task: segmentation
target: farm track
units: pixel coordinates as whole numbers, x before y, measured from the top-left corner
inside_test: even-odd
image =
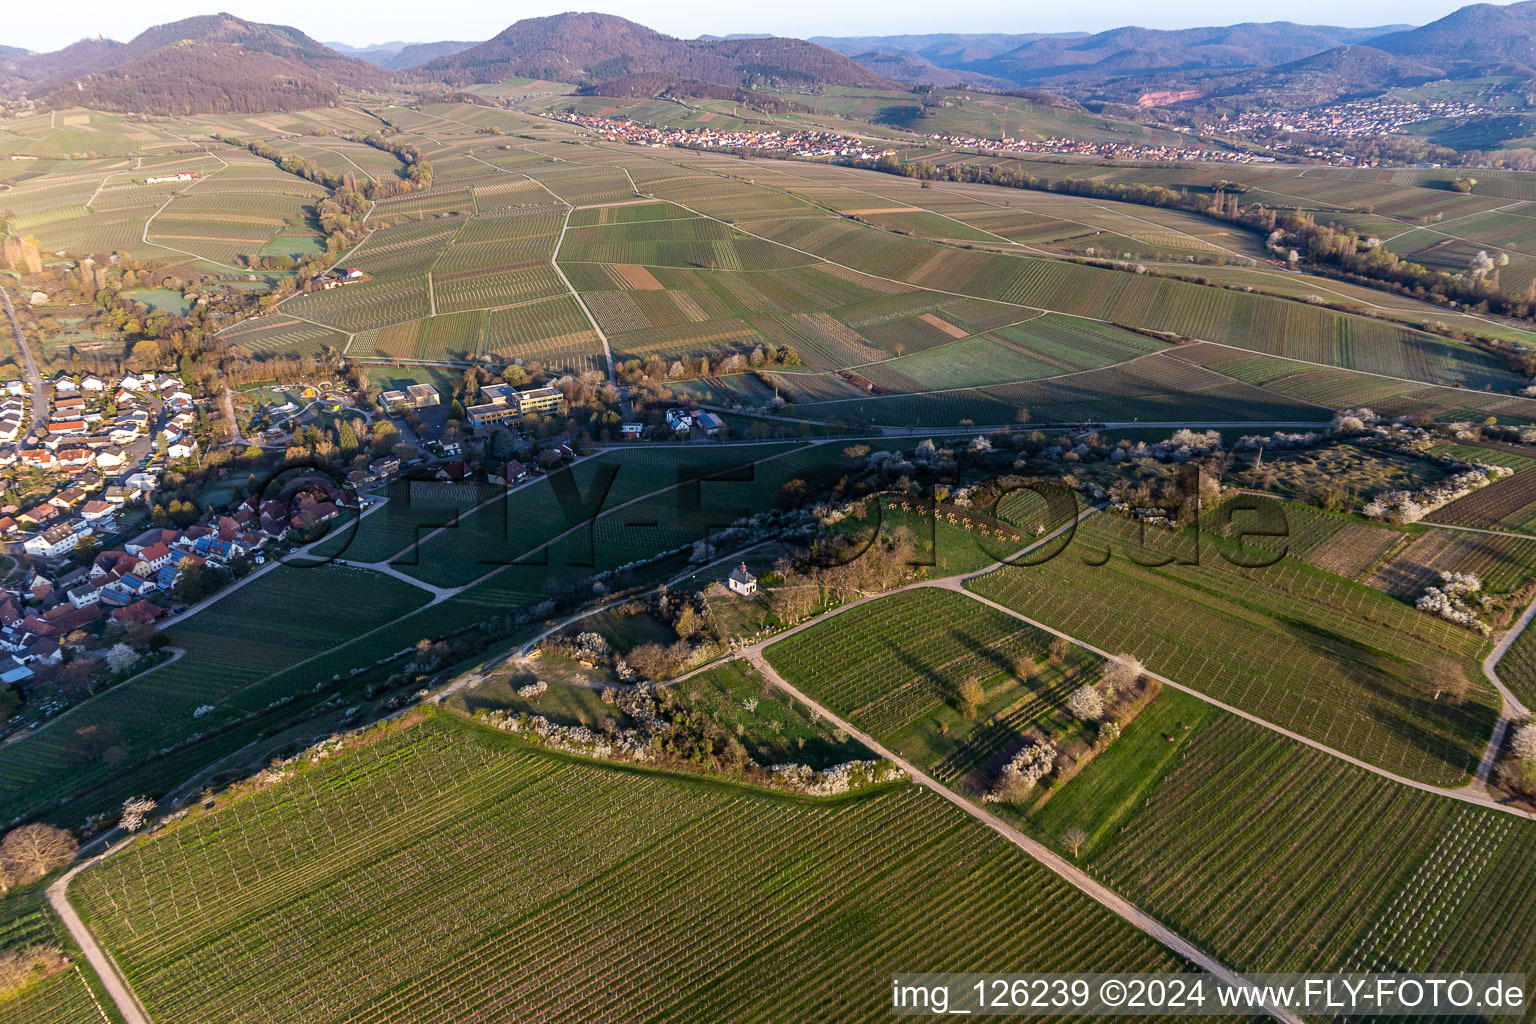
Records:
[[[821,715],[874,752],[904,769],[915,783],[934,792],[994,831],[1100,905],[1195,965],[1237,987],[1244,987],[1233,970],[1038,841],[1026,835],[985,809],[962,797],[795,687],[776,672],[763,656],[760,647],[756,646],[746,653],[746,659],[774,685]],[[1265,1007],[1272,1018],[1294,1024],[1301,1024],[1301,1019],[1287,1010],[1270,1005]]]
[[[126,1024],[153,1024],[152,1020],[129,986],[112,958],[100,945],[68,900],[67,892],[70,882],[82,871],[114,852],[115,848],[99,856],[77,865],[49,886],[46,893],[50,905],[60,918],[74,941],[78,945]]]

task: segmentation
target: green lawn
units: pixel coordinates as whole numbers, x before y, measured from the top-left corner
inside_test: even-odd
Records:
[[[1071,828],[1082,828],[1090,837],[1081,854],[1088,857],[1101,844],[1109,840],[1177,764],[1195,734],[1223,714],[1213,705],[1171,688],[1166,688],[1125,728],[1121,736],[1064,785],[1050,792],[1048,800],[1034,809],[1026,819],[1030,830],[1059,846],[1062,835]]]

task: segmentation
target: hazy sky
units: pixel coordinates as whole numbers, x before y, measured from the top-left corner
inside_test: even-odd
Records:
[[[925,0],[856,0],[828,5],[824,0],[784,0],[768,5],[721,5],[705,0],[610,0],[598,6],[563,0],[502,6],[458,0],[374,0],[361,4],[278,4],[248,0],[183,0],[154,4],[127,4],[114,0],[74,0],[61,4],[6,0],[9,12],[0,24],[0,43],[42,51],[56,49],[85,36],[100,34],[124,41],[151,25],[224,10],[249,20],[294,25],[317,39],[361,45],[390,40],[487,39],[518,19],[574,9],[594,9],[626,17],[679,37],[747,32],[804,37],[818,35],[877,35],[922,32],[1025,32],[1094,31],[1129,24],[1158,28],[1179,28],[1256,19],[1356,26],[1428,22],[1464,5],[1454,0],[1298,0],[1265,10],[1213,0],[1075,0],[1071,3],[1020,4],[1015,0],[969,0],[961,9]]]

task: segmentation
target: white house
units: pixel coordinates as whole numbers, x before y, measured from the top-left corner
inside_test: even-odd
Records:
[[[101,592],[100,586],[87,580],[67,590],[66,594],[70,604],[78,609],[99,603]]]
[[[82,524],[77,528],[72,524],[65,523],[49,529],[27,539],[23,545],[25,551],[36,557],[53,558],[73,550],[78,544],[81,538],[94,532],[89,525]]]
[[[80,381],[79,386],[83,391],[100,392],[105,390],[106,384],[103,380],[93,375],[88,375]]]
[[[727,579],[728,586],[731,591],[743,597],[750,597],[756,594],[758,585],[756,577],[748,571],[744,561],[734,570],[730,574]]]
[[[188,438],[181,438],[167,445],[166,454],[168,459],[179,459],[190,458],[198,451]]]
[[[127,455],[121,449],[114,447],[98,450],[95,457],[97,467],[106,470],[120,469],[127,461]]]

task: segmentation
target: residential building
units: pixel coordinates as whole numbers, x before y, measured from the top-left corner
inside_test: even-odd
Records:
[[[82,537],[90,535],[93,531],[91,526],[84,524],[61,523],[27,539],[23,545],[24,550],[31,555],[45,559],[59,557],[73,550],[78,544]]]

